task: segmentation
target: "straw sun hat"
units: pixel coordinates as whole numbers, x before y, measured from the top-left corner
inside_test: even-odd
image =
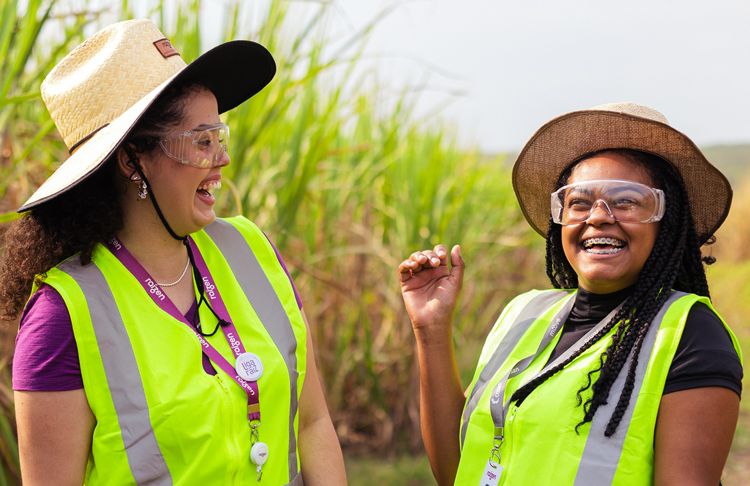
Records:
[[[697,147],[687,136],[671,127],[664,115],[651,108],[633,103],[612,103],[562,115],[548,122],[539,129],[524,146],[513,168],[513,187],[524,215],[532,227],[541,235],[546,236],[550,214],[550,196],[562,171],[575,161],[587,154],[607,149],[632,149],[654,154],[671,163],[680,174],[684,182],[699,241],[703,243],[717,230],[727,216],[732,198],[731,186],[725,176],[709,162]]]
[[[58,130],[72,155],[58,168],[17,211],[26,211],[67,191],[98,169],[115,150],[142,116],[165,89],[177,82],[197,82],[207,87],[217,98],[219,114],[235,107],[261,90],[274,76],[276,67],[273,58],[264,47],[254,42],[239,40],[224,43],[208,51],[188,65],[151,20],[132,20],[113,24],[98,32],[71,52],[53,68],[41,85],[42,97]]]

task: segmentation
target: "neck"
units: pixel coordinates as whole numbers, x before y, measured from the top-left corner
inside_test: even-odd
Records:
[[[155,212],[150,201],[143,200],[124,208],[123,229],[116,235],[121,242],[155,280],[162,282],[171,281],[178,277],[184,269],[187,257],[187,253],[183,243],[173,238],[164,227]]]
[[[612,289],[601,290],[603,289],[592,290],[588,289],[583,286],[579,286],[579,294],[593,299],[605,297],[608,298],[613,297],[611,298],[627,297],[633,292],[634,286],[630,285],[625,287],[616,287]]]

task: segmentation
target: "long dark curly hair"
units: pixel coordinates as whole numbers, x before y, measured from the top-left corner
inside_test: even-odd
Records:
[[[116,152],[102,166],[86,179],[70,190],[32,209],[8,228],[0,244],[0,279],[5,283],[0,289],[0,319],[13,320],[18,316],[30,294],[34,281],[42,282],[48,270],[67,258],[77,254],[82,264],[89,264],[95,244],[109,240],[123,227],[123,217],[121,203],[122,191],[117,183]],[[181,123],[184,117],[185,99],[194,92],[205,88],[195,83],[174,85],[165,90],[140,120],[121,145],[134,154],[145,153],[157,148],[159,140],[173,128]]]
[[[713,263],[712,257],[702,258],[700,250],[701,243],[697,237],[685,187],[681,176],[671,164],[655,155],[628,149],[617,149],[588,154],[576,161],[561,174],[557,183],[558,188],[565,185],[576,164],[595,155],[605,152],[618,154],[641,166],[651,177],[655,185],[665,192],[666,210],[660,226],[655,244],[633,288],[632,294],[625,300],[621,308],[601,330],[590,338],[577,352],[517,390],[511,399],[522,401],[542,383],[556,373],[617,326],[608,346],[601,355],[597,366],[588,372],[586,381],[577,392],[578,406],[583,405],[583,418],[576,428],[592,420],[599,407],[607,403],[610,390],[617,376],[625,368],[627,373],[624,387],[605,429],[605,436],[611,436],[616,430],[631,399],[639,353],[652,320],[669,296],[663,289],[673,289],[709,297],[709,290],[702,261]],[[563,252],[560,225],[554,224],[550,218],[546,242],[546,272],[554,288],[578,288],[578,278]],[[592,397],[583,402],[582,394],[591,387]],[[600,374],[592,384],[592,378],[596,373]]]

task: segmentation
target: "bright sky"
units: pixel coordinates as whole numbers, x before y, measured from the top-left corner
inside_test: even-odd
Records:
[[[750,3],[746,0],[516,0],[416,0],[400,2],[395,11],[377,25],[368,50],[377,59],[379,76],[394,85],[417,84],[427,78],[432,88],[421,97],[421,109],[426,112],[448,99],[454,100],[441,116],[459,129],[460,141],[490,151],[518,150],[540,124],[563,112],[615,101],[638,101],[663,111],[672,124],[700,145],[750,142]],[[390,3],[371,0],[337,0],[334,17],[336,30],[352,32]],[[462,91],[461,97],[451,97],[449,91]]]
[[[394,11],[376,25],[366,53],[372,64],[364,69],[377,71],[377,79],[397,92],[403,86],[429,86],[419,96],[419,113],[426,114],[447,103],[440,118],[457,130],[461,143],[490,152],[517,151],[538,127],[561,113],[609,102],[634,101],[652,106],[665,114],[673,126],[687,134],[699,145],[750,143],[750,0],[333,0],[329,28],[334,44],[352,35],[385,8],[395,5]],[[322,0],[290,0],[290,17],[303,25]],[[222,0],[203,0],[205,20],[209,27],[225,14]],[[252,20],[262,18],[270,0],[252,0],[244,5],[253,11]],[[146,0],[131,0],[133,4],[150,3]]]

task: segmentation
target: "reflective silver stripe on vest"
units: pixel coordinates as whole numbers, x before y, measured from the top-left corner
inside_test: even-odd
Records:
[[[172,479],[155,437],[149,414],[144,388],[131,344],[110,288],[99,268],[93,264],[81,266],[77,258],[62,263],[59,268],[73,278],[82,290],[88,306],[94,331],[121,432],[126,454],[132,475],[137,485],[172,485]]]
[[[574,484],[578,486],[585,486],[599,484],[611,484],[615,476],[623,446],[630,424],[636,401],[644,380],[646,370],[659,328],[668,309],[675,301],[688,294],[681,292],[673,291],[654,318],[650,327],[644,339],[639,355],[634,384],[629,404],[615,433],[609,437],[604,437],[604,432],[624,387],[626,372],[625,367],[620,373],[611,388],[608,402],[597,410],[592,422]]]
[[[296,354],[297,342],[288,315],[266,275],[242,234],[233,226],[225,221],[219,219],[204,229],[217,246],[228,263],[250,303],[285,360],[289,374],[290,391],[289,440],[288,469],[290,481],[298,475],[294,421],[298,407],[297,398],[298,375]]]
[[[464,445],[469,420],[479,401],[488,383],[496,373],[531,325],[543,312],[564,297],[569,295],[569,292],[558,290],[550,290],[542,292],[530,300],[518,314],[507,333],[498,345],[493,354],[483,369],[467,400],[462,419],[462,427],[460,441],[460,446]]]
[[[304,486],[302,475],[301,473],[295,476],[287,485],[288,486]]]

